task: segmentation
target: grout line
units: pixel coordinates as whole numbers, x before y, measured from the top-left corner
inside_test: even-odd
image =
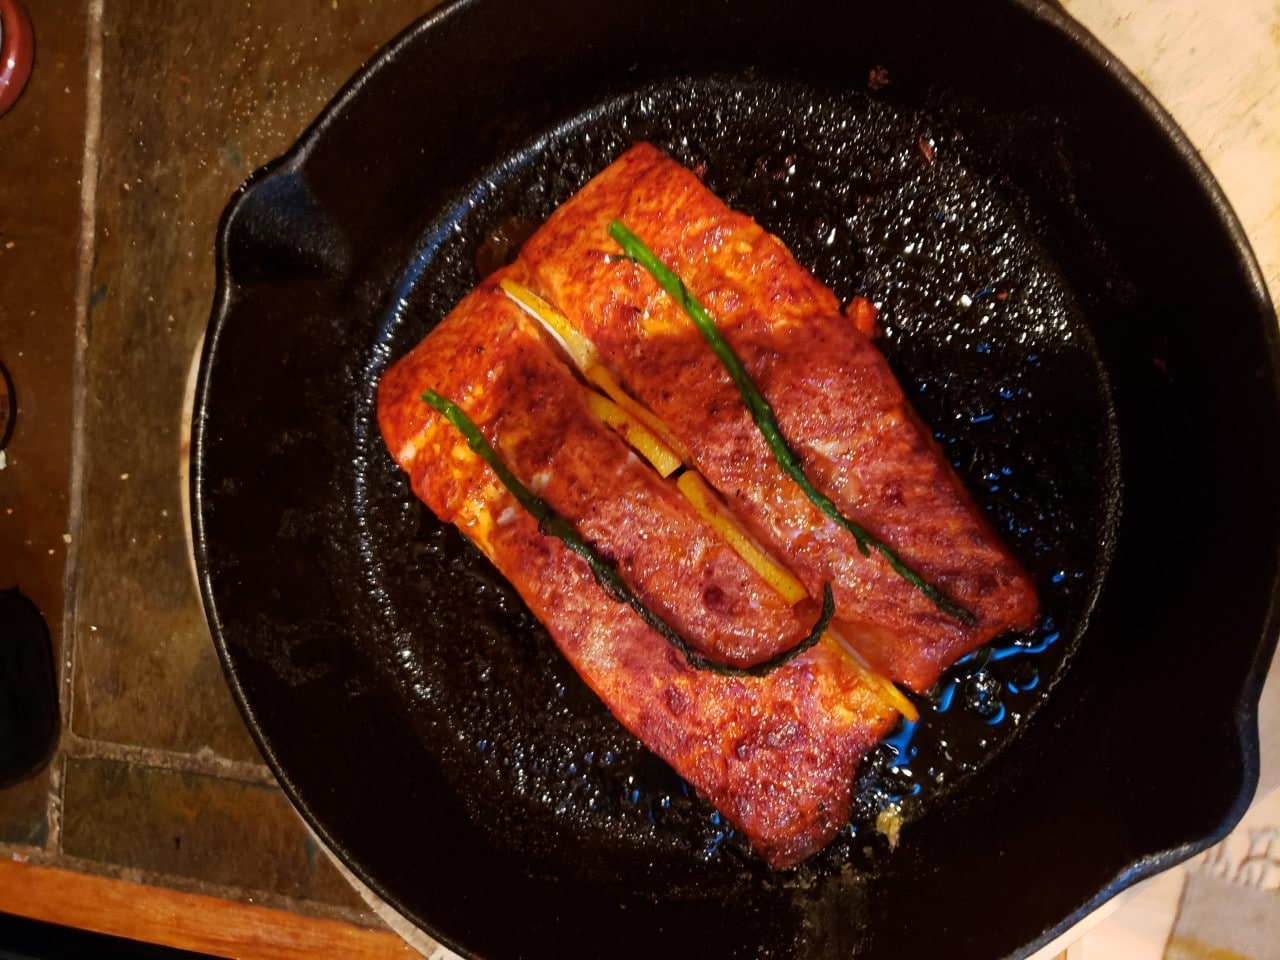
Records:
[[[74,298],[75,322],[72,398],[71,470],[68,504],[68,529],[73,539],[67,551],[63,585],[64,597],[59,682],[62,731],[60,750],[72,739],[72,698],[76,637],[77,593],[83,505],[87,368],[90,299],[96,235],[96,190],[98,177],[102,111],[103,26],[104,0],[88,0],[86,11],[86,89],[84,145],[81,172],[80,229]],[[47,814],[47,848],[56,852],[61,848],[64,759],[58,755],[52,766]]]
[[[173,772],[196,774],[264,786],[278,786],[269,768],[260,762],[238,761],[222,757],[205,747],[194,753],[89,739],[73,734],[67,734],[61,745],[64,756],[80,759],[99,759],[148,767]]]
[[[49,763],[49,792],[46,810],[46,847],[53,851],[61,850],[63,814],[63,803],[66,761],[63,744],[65,740],[65,727],[64,735],[54,756]]]

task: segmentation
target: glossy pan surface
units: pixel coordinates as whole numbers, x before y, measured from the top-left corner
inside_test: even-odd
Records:
[[[1163,112],[1084,32],[1052,8],[1031,2],[779,4],[701,0],[606,16],[586,2],[461,0],[430,14],[372,60],[289,154],[254,177],[225,213],[219,240],[219,286],[197,393],[192,480],[197,562],[212,630],[249,727],[292,800],[351,868],[406,915],[465,956],[1007,957],[1024,955],[1106,897],[1222,836],[1245,809],[1256,778],[1256,696],[1275,643],[1280,460],[1275,317],[1239,228],[1207,173]],[[881,303],[885,354],[966,483],[1037,579],[1049,618],[1034,637],[1005,639],[990,662],[963,664],[933,693],[919,729],[882,748],[859,775],[865,806],[834,845],[798,871],[775,875],[606,714],[504,585],[416,501],[383,448],[372,416],[376,379],[537,223],[631,142],[647,138],[702,173],[714,191],[777,234],[843,301],[860,292]],[[896,851],[871,827],[877,807],[900,797],[907,817]]]

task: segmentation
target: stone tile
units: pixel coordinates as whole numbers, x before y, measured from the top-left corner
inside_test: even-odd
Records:
[[[66,855],[140,871],[145,875],[174,876],[242,890],[246,897],[268,894],[362,910],[362,902],[310,836],[279,789],[219,778],[103,759],[68,758],[65,772],[62,850]]]
[[[0,587],[19,586],[43,612],[56,638],[61,627],[67,524],[75,318],[74,301],[80,215],[79,173],[83,147],[84,106],[83,47],[85,29],[82,0],[51,0],[34,11],[33,25],[40,38],[39,62],[21,99],[0,121],[0,194],[0,356],[16,383],[17,424],[6,453],[7,464],[0,477]],[[22,142],[23,150],[7,149],[14,142]]]
[[[133,3],[111,0],[105,3],[102,137],[89,342],[82,559],[75,581],[78,594],[74,731],[83,737],[246,759],[256,756],[220,674],[191,574],[180,492],[181,407],[189,370],[210,312],[214,273],[213,243],[218,216],[236,186],[255,168],[285,150],[364,59],[430,4],[407,0],[303,0],[287,4]]]
[[[61,635],[71,448],[76,272],[80,216],[79,174],[82,160],[85,107],[84,66],[84,0],[44,0],[30,10],[39,46],[37,64],[21,99],[0,121],[0,357],[14,378],[17,397],[17,422],[0,476],[0,588],[19,587],[45,615],[56,648]],[[0,842],[43,845],[47,834],[45,814],[49,784],[47,772],[0,792]]]
[[[40,847],[44,847],[48,838],[47,811],[50,788],[50,768],[46,767],[29,778],[0,791],[0,844],[13,844]]]

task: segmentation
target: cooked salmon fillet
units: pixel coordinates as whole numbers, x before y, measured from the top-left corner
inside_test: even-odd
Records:
[[[431,388],[461,406],[512,471],[616,565],[633,590],[700,649],[724,663],[753,663],[793,646],[808,633],[818,613],[812,600],[790,606],[701,520],[670,482],[662,479],[587,409],[584,387],[542,331],[506,298],[497,284],[506,275],[528,280],[519,264],[484,281],[417,347],[388,371],[378,389],[378,419],[388,448],[409,476],[413,490],[444,521],[454,523],[490,558],[545,626],[561,652],[619,720],[725,815],[773,867],[789,867],[827,843],[848,817],[854,771],[859,759],[891,728],[899,715],[879,697],[860,665],[829,638],[762,677],[732,676],[695,668],[631,609],[605,594],[585,561],[543,530],[452,425],[419,398]]]
[[[915,691],[925,691],[959,657],[1006,631],[1030,629],[1037,618],[1038,602],[1032,580],[990,527],[905,397],[882,354],[859,326],[843,315],[833,294],[797,263],[780,240],[718,200],[693,174],[648,144],[632,147],[557,210],[523,247],[520,260],[535,289],[592,342],[623,387],[661,418],[689,452],[695,465],[757,538],[792,570],[813,596],[828,582],[833,586],[841,631],[875,668]],[[914,570],[974,616],[970,626],[943,612],[893,570],[881,555],[861,556],[852,535],[823,515],[780,468],[728,375],[680,307],[641,266],[623,257],[607,229],[616,218],[634,232],[705,306],[774,410],[809,479],[849,517],[887,544]]]
[[[637,457],[618,435],[587,408],[587,387],[577,380],[545,334],[501,293],[498,282],[513,273],[509,268],[487,280],[407,359],[386,375],[381,389],[380,410],[388,446],[415,481],[415,488],[438,513],[443,501],[426,495],[464,469],[452,427],[421,457],[427,435],[415,432],[432,412],[419,396],[429,387],[458,401],[478,427],[492,434],[494,447],[522,481],[562,516],[618,569],[631,588],[696,648],[718,662],[750,667],[794,646],[805,638],[820,614],[816,601],[791,606],[698,515],[678,489]],[[512,522],[514,511],[484,514],[467,533],[485,551],[494,526]]]

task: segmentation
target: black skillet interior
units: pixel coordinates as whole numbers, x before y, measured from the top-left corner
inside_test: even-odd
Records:
[[[254,178],[223,218],[220,285],[199,387],[192,478],[197,557],[212,630],[247,721],[292,799],[348,865],[406,914],[466,956],[937,956],[987,958],[1024,954],[1091,906],[1222,835],[1243,811],[1256,777],[1256,696],[1275,638],[1278,459],[1276,322],[1248,250],[1213,183],[1150,100],[1065,18],[1038,4],[674,2],[611,16],[580,0],[455,2],[408,31],[366,69],[289,155]],[[882,303],[886,353],[976,497],[1036,574],[1049,618],[1037,636],[1002,641],[1007,658],[965,665],[925,703],[926,721],[863,766],[858,815],[833,846],[797,872],[774,875],[586,692],[509,590],[414,499],[380,444],[371,406],[378,374],[420,338],[510,245],[630,142],[647,138],[699,170],[720,196],[757,217],[844,298],[860,292]],[[890,797],[904,797],[908,823],[892,853],[866,820]]]

